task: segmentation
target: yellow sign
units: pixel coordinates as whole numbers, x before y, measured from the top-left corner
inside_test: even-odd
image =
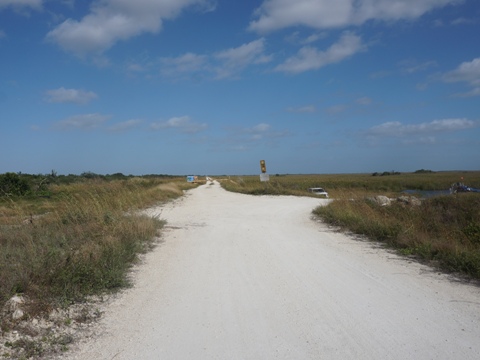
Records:
[[[266,167],[265,160],[260,160],[260,164],[261,170],[262,173],[266,173]]]

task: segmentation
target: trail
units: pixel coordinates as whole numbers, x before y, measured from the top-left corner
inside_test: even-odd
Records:
[[[149,215],[168,220],[161,244],[146,256],[145,263],[138,267],[134,275],[135,285],[112,302],[99,325],[99,336],[76,347],[64,358],[73,359],[305,359],[480,359],[480,288],[454,281],[422,265],[410,262],[372,244],[333,231],[323,224],[310,218],[311,209],[328,200],[287,196],[278,197],[268,196],[257,197],[225,192],[217,182],[189,191],[186,196],[170,204],[148,210]]]

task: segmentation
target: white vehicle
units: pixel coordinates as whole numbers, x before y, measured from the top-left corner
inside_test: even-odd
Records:
[[[308,191],[316,195],[321,196],[326,196],[324,197],[328,198],[328,193],[322,188],[319,187],[315,188],[309,188]]]

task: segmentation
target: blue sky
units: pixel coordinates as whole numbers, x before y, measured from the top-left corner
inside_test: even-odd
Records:
[[[411,172],[419,169],[442,170],[480,170],[480,3],[475,0],[257,0],[0,0],[0,172],[79,174],[88,171],[103,174],[250,174],[260,173],[259,160],[266,159],[267,173],[362,173],[392,171]]]

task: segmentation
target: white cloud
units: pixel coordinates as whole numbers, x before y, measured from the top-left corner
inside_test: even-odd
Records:
[[[471,83],[473,85],[480,85],[480,58],[477,58],[469,62],[463,62],[457,69],[452,71],[448,73],[444,76],[445,81],[452,82],[463,81]]]
[[[271,126],[269,124],[263,123],[261,123],[257,125],[250,129],[251,132],[256,133],[262,133],[267,131],[270,130]]]
[[[42,7],[42,0],[0,0],[0,10],[9,6],[10,6],[17,10],[17,9],[24,8],[31,8],[37,10],[41,9]]]
[[[89,14],[79,21],[72,19],[68,19],[47,34],[47,39],[56,43],[69,52],[82,56],[92,53],[100,54],[111,47],[120,40],[126,40],[146,32],[153,33],[158,33],[161,29],[164,20],[173,19],[179,15],[183,9],[195,5],[205,6],[202,10],[211,10],[213,2],[209,0],[166,0],[162,1],[154,0],[96,0],[92,5]]]
[[[474,24],[476,21],[472,19],[469,19],[461,17],[456,19],[451,22],[452,25],[459,25],[470,24]]]
[[[415,135],[422,135],[443,132],[451,132],[475,128],[479,126],[477,122],[463,118],[457,119],[449,119],[435,120],[429,123],[411,124],[403,124],[400,122],[387,122],[371,128],[367,131],[367,136],[380,137],[399,137]]]
[[[283,131],[274,131],[271,125],[266,123],[260,123],[250,128],[242,128],[238,134],[242,138],[244,134],[247,134],[247,138],[244,139],[245,142],[260,141],[264,139],[272,139],[281,138],[287,136],[289,132]]]
[[[251,65],[259,65],[267,63],[272,60],[272,55],[265,55],[265,39],[261,38],[248,43],[243,44],[237,47],[219,51],[212,54],[204,54],[186,53],[177,57],[162,57],[155,65],[160,65],[160,74],[165,77],[170,78],[181,78],[187,75],[191,75],[200,74],[205,77],[212,77],[216,79],[224,79],[238,76],[245,68]],[[145,70],[144,66],[139,64],[135,64],[131,71],[137,71]],[[148,64],[148,69],[152,68],[152,64]]]
[[[128,130],[136,127],[143,122],[139,119],[132,119],[130,120],[118,123],[108,128],[108,130],[112,131],[113,132],[119,132]]]
[[[284,38],[289,43],[305,45],[313,43],[321,39],[325,39],[328,35],[328,33],[326,32],[317,32],[312,34],[305,38],[300,37],[300,31],[296,31]]]
[[[464,94],[458,94],[455,96],[475,96],[480,95],[480,58],[476,58],[471,61],[462,63],[454,70],[447,73],[443,75],[443,81],[448,82],[465,82],[474,88],[471,91]]]
[[[249,65],[254,64],[261,64],[270,62],[272,59],[272,55],[265,55],[265,38],[261,38],[245,44],[238,47],[225,50],[216,53],[214,56],[217,60],[221,62],[220,66],[216,68],[217,78],[226,78],[234,75]]]
[[[370,20],[392,21],[406,19],[415,19],[434,9],[461,2],[461,0],[294,0],[265,0],[255,12],[256,19],[250,23],[249,29],[258,32],[267,32],[289,27],[301,25],[317,29],[336,28],[362,24]]]
[[[463,93],[454,94],[453,96],[456,97],[469,97],[480,96],[480,87],[475,87],[477,88],[474,88],[470,91]]]
[[[182,74],[187,73],[192,73],[200,71],[205,70],[208,65],[208,57],[204,55],[199,55],[192,53],[187,53],[178,57],[160,58],[161,68],[161,75],[168,77],[176,77]]]
[[[111,117],[110,115],[104,115],[96,113],[86,114],[77,115],[73,116],[61,121],[57,122],[54,126],[54,128],[62,130],[69,130],[76,129],[87,130],[91,130],[97,128]]]
[[[299,73],[311,70],[315,70],[330,64],[339,62],[347,58],[364,49],[364,45],[363,45],[360,37],[350,32],[344,32],[338,42],[332,45],[326,51],[320,51],[313,47],[302,47],[297,54],[276,67],[274,71],[278,71],[292,73]]]
[[[99,97],[93,92],[89,91],[85,91],[80,89],[66,89],[63,87],[60,88],[46,91],[47,101],[53,103],[68,103],[85,104]]]
[[[174,117],[164,122],[159,122],[153,123],[149,126],[153,130],[172,129],[176,129],[183,133],[196,133],[200,132],[204,130],[208,127],[206,123],[199,123],[192,121],[189,116],[184,116],[180,117]]]
[[[429,68],[438,66],[437,62],[435,61],[426,61],[422,63],[418,63],[416,60],[412,59],[408,59],[403,61],[399,63],[399,65],[404,73],[411,74],[429,69]]]

